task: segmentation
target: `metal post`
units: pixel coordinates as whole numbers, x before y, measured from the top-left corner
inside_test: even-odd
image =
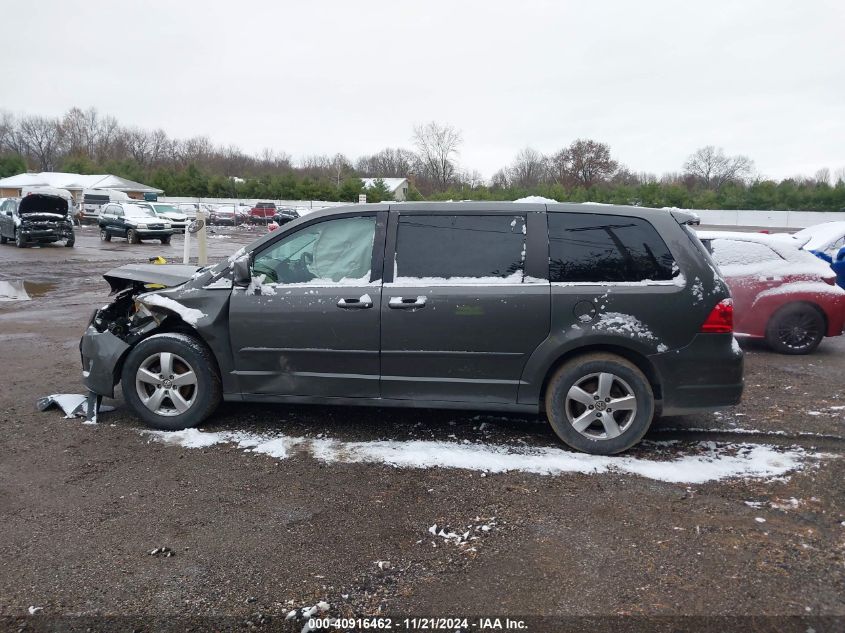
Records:
[[[204,210],[200,210],[197,214],[197,220],[201,223],[201,227],[198,232],[198,259],[197,264],[200,266],[206,266],[208,262],[207,259],[207,239],[206,214]]]
[[[190,264],[190,245],[191,233],[189,230],[190,223],[185,229],[184,236],[183,263],[184,264]]]

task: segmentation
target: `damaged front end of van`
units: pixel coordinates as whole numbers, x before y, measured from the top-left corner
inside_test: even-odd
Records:
[[[182,265],[131,264],[114,269],[103,275],[111,289],[112,301],[94,312],[80,342],[83,381],[90,394],[88,400],[88,419],[95,419],[102,397],[114,398],[114,388],[120,380],[121,370],[126,355],[133,346],[153,334],[165,332],[182,332],[199,336],[206,341],[220,339],[218,329],[228,327],[228,290],[232,288],[228,267],[204,268]],[[205,292],[206,289],[225,290],[227,292]]]

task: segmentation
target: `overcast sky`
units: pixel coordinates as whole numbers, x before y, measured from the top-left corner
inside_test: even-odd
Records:
[[[128,125],[163,129],[175,137],[206,135],[218,144],[234,144],[251,153],[267,147],[294,155],[342,152],[353,158],[389,146],[410,146],[413,124],[432,120],[452,124],[464,132],[460,163],[489,177],[525,146],[551,153],[581,136],[610,143],[614,157],[635,171],[677,171],[694,148],[709,144],[752,157],[761,175],[779,178],[845,167],[845,2],[831,1],[532,1],[343,1],[272,2],[192,0],[148,1],[6,0],[1,11],[4,36],[0,107],[17,113],[59,115],[72,106],[94,107]]]

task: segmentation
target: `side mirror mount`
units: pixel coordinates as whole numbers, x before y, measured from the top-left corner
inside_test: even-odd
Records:
[[[240,257],[233,262],[233,285],[241,287],[247,287],[251,281],[249,261],[249,257],[245,255]]]

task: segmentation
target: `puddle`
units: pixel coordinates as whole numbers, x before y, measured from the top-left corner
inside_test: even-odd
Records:
[[[56,287],[56,283],[44,282],[20,281],[0,281],[0,301],[28,301],[35,297],[41,297],[45,295]]]
[[[56,288],[56,284],[51,282],[40,282],[24,281],[23,283],[26,290],[30,297],[41,297],[45,295]]]

